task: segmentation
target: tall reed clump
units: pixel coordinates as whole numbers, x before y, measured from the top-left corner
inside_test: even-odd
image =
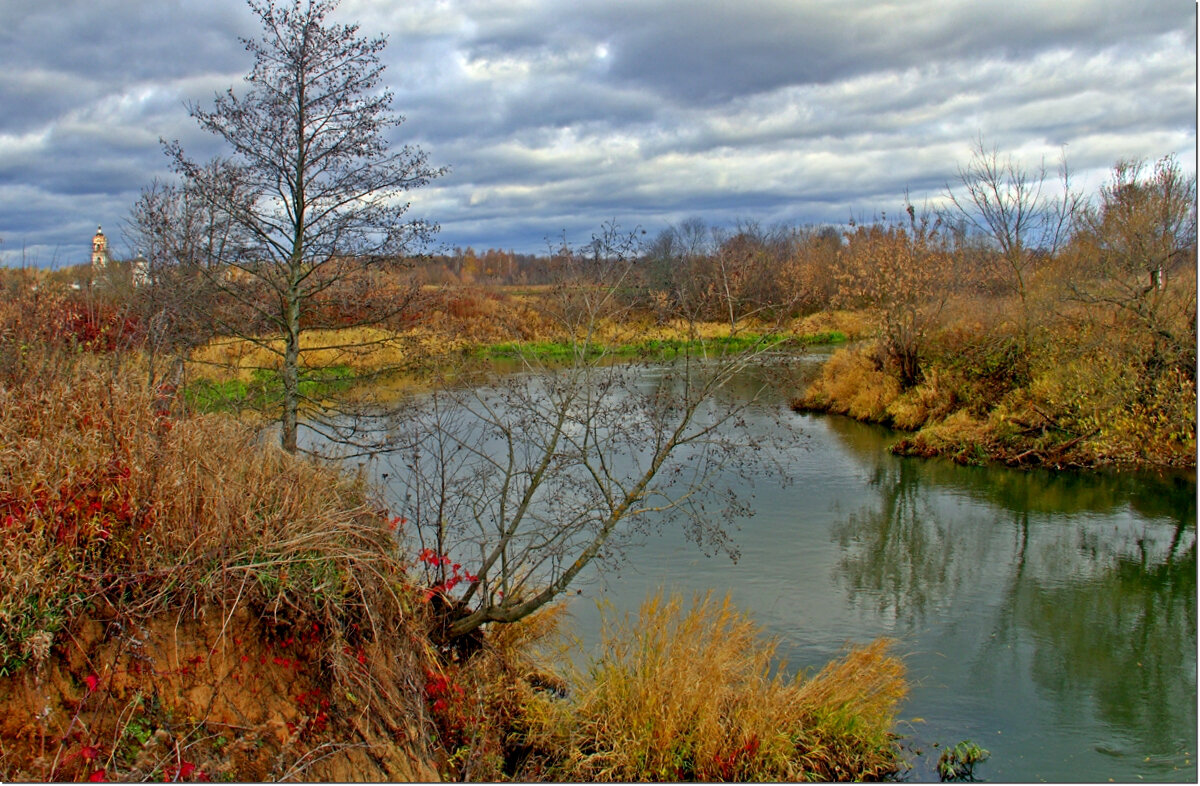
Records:
[[[907,691],[902,662],[890,654],[886,639],[852,651],[813,676],[786,677],[776,661],[776,647],[749,618],[735,610],[727,597],[719,601],[710,594],[696,599],[688,610],[677,595],[666,599],[660,594],[644,603],[636,620],[605,625],[602,650],[586,674],[577,675],[566,700],[537,695],[528,710],[526,741],[533,753],[525,767],[565,781],[713,781],[877,779],[900,768],[892,732],[898,704]]]

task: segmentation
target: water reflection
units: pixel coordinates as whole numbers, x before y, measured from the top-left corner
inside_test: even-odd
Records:
[[[1196,718],[1196,546],[1194,536],[1182,554],[1153,558],[1148,554],[1118,556],[1093,578],[1059,584],[1028,579],[1014,586],[1014,619],[1037,643],[1032,655],[1031,674],[1043,691],[1054,695],[1056,710],[1064,721],[1089,710],[1088,702],[1109,726],[1127,733],[1135,744],[1128,750],[1153,755],[1169,755],[1188,750],[1192,739],[1186,732]]]
[[[599,618],[594,600],[605,598],[619,611],[633,610],[659,586],[684,592],[727,591],[781,642],[781,653],[796,667],[820,666],[845,644],[887,635],[900,639],[914,687],[902,717],[924,719],[903,729],[927,755],[914,761],[913,780],[936,780],[934,740],[946,745],[972,738],[993,752],[978,774],[990,780],[1196,780],[1196,498],[1194,474],[1058,473],[958,466],[949,461],[900,459],[886,452],[895,434],[845,418],[791,414],[780,395],[747,412],[748,428],[766,436],[798,428],[805,448],[777,457],[791,484],[755,478],[756,514],[734,537],[742,559],[707,558],[675,528],[645,538],[603,577],[590,573],[572,607],[583,640],[593,639]],[[766,369],[729,389],[729,395],[751,396],[774,369]],[[643,384],[657,384],[658,377],[647,372]]]
[[[874,605],[877,612],[910,623],[923,616],[931,605],[941,605],[953,594],[964,579],[962,567],[968,563],[956,553],[963,546],[961,536],[956,536],[950,522],[937,514],[928,495],[923,494],[921,470],[916,463],[892,461],[875,467],[867,484],[875,493],[876,499],[834,526],[832,535],[844,551],[837,567],[852,602],[862,599]]]
[[[948,462],[901,460],[879,451],[879,435],[849,421],[829,420],[829,431],[863,463],[869,493],[860,506],[834,524],[830,534],[842,550],[834,571],[852,606],[866,607],[894,621],[908,641],[935,649],[945,659],[925,672],[938,689],[957,688],[962,701],[978,705],[981,716],[1022,717],[1025,727],[1003,740],[983,722],[980,733],[992,733],[1004,754],[984,776],[1078,780],[1087,772],[1171,780],[1195,778],[1197,644],[1195,486],[1188,476],[1054,474],[956,466]]]

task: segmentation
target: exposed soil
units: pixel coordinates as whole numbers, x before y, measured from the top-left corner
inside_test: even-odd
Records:
[[[322,673],[321,647],[326,646],[318,626],[305,631],[280,627],[241,608],[227,616],[217,607],[191,614],[157,618],[145,625],[125,622],[101,610],[57,637],[59,643],[33,657],[37,663],[14,677],[0,679],[0,780],[53,781],[71,780],[302,781],[427,781],[440,779],[416,717],[403,729],[386,732],[349,690],[330,696],[334,682]],[[367,655],[359,652],[357,662],[365,665]]]

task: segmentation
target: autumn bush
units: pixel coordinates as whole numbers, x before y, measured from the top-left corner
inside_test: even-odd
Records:
[[[134,309],[114,298],[72,291],[62,286],[49,285],[36,271],[0,270],[0,338],[7,351],[0,361],[0,374],[17,379],[31,372],[36,373],[42,364],[60,364],[81,353],[104,353],[139,347],[145,338],[144,327]]]
[[[842,268],[837,301],[844,306],[872,309],[878,315],[879,329],[877,343],[879,354],[891,375],[898,379],[905,390],[921,381],[930,335],[938,326],[953,277],[954,259],[939,221],[931,221],[927,215],[917,220],[915,209],[910,206],[910,221],[906,224],[877,224],[858,226],[846,235],[846,243],[838,258]]]
[[[1082,325],[1063,320],[1051,330],[1034,332],[1027,363],[1016,362],[1020,347],[1016,334],[1000,328],[985,333],[960,323],[944,328],[932,337],[921,382],[905,390],[871,343],[837,350],[806,390],[793,400],[793,407],[836,413],[916,432],[901,439],[893,449],[906,455],[946,455],[968,464],[994,460],[1014,465],[1081,467],[1105,464],[1173,467],[1194,466],[1196,451],[1196,379],[1179,365],[1148,371],[1145,347],[1111,323],[1104,326]]]
[[[823,365],[820,375],[813,381],[802,395],[793,401],[793,407],[799,409],[817,409],[837,414],[844,414],[859,420],[886,421],[888,407],[901,393],[900,381],[885,371],[874,346],[857,346],[839,349]]]
[[[836,412],[916,431],[895,445],[896,452],[920,456],[947,455],[971,463],[993,459],[1020,466],[1083,467],[1105,464],[1170,467],[1196,466],[1196,180],[1169,157],[1152,164],[1120,162],[1093,201],[1067,200],[1076,206],[1069,222],[1054,226],[1073,229],[1049,247],[929,241],[913,217],[913,230],[861,226],[847,237],[841,299],[877,316],[877,334],[870,344],[846,349],[831,358],[815,381],[794,402],[796,407]],[[988,271],[1005,270],[1016,276],[1016,289],[988,285]]]

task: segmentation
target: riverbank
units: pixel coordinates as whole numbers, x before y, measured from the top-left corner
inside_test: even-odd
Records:
[[[471,656],[456,657],[438,642],[439,619],[401,518],[388,515],[363,477],[334,466],[291,456],[263,441],[253,425],[224,414],[197,414],[173,386],[147,382],[149,367],[140,349],[111,352],[100,342],[81,343],[70,322],[51,318],[67,302],[14,287],[0,312],[0,514],[5,548],[0,553],[0,705],[0,780],[309,780],[564,779],[586,771],[627,779],[876,778],[902,766],[893,735],[898,704],[906,689],[903,666],[882,641],[850,652],[817,675],[787,679],[772,674],[773,648],[746,618],[720,603],[682,612],[677,601],[650,610],[636,631],[668,631],[657,639],[659,671],[598,655],[596,668],[626,675],[624,686],[653,701],[661,716],[622,713],[601,692],[614,683],[556,672],[562,662],[536,652],[556,634],[553,612],[490,630]],[[636,732],[660,747],[653,761],[627,752],[623,769],[607,769],[595,752]],[[738,643],[694,680],[695,655],[724,643]]]
[[[420,379],[485,360],[555,365],[582,353],[589,358],[653,359],[747,351],[796,351],[814,345],[854,343],[834,353],[818,377],[792,400],[795,410],[837,413],[909,432],[892,447],[897,454],[922,457],[945,456],[964,464],[997,462],[1012,466],[1063,468],[1194,468],[1196,464],[1196,382],[1173,367],[1149,372],[1134,346],[1101,330],[1058,322],[1042,326],[1023,354],[1012,323],[973,323],[960,316],[927,337],[920,356],[921,378],[905,389],[903,376],[888,357],[878,314],[868,311],[823,311],[779,325],[746,319],[734,325],[718,322],[658,321],[634,311],[594,321],[587,336],[568,337],[547,318],[541,293],[495,291],[486,296],[440,293],[444,307],[430,309],[427,321],[397,331],[380,327],[305,332],[301,342],[301,394],[313,398],[350,392],[358,379],[367,381],[376,393],[421,388]],[[281,396],[278,368],[280,347],[252,339],[218,338],[191,353],[192,380],[185,391],[192,405],[204,411],[260,412]],[[960,311],[1006,312],[1012,308],[991,303],[960,306]]]
[[[559,359],[579,351],[625,357],[667,355],[683,352],[739,352],[764,347],[788,348],[839,343],[864,337],[871,328],[862,315],[846,311],[828,311],[779,323],[743,319],[734,324],[716,321],[656,320],[647,314],[628,313],[596,319],[588,324],[586,334],[568,331],[531,306],[529,294],[478,296],[471,303],[486,304],[470,310],[460,306],[464,299],[441,293],[450,305],[432,309],[418,322],[402,328],[366,327],[306,331],[301,335],[300,366],[306,369],[331,369],[341,376],[370,376],[393,370],[415,371],[458,362],[461,358],[504,358],[523,357],[534,361]],[[283,341],[238,337],[217,337],[191,352],[189,359],[198,376],[251,383],[264,370],[278,368]]]
[[[472,297],[440,291],[440,308],[428,306],[422,321],[402,328],[368,327],[304,331],[299,358],[301,396],[317,399],[333,393],[353,398],[355,382],[362,382],[374,392],[422,389],[422,379],[450,377],[481,362],[502,361],[554,365],[580,355],[594,361],[602,356],[620,360],[667,360],[685,354],[700,357],[733,353],[802,351],[806,347],[838,344],[863,338],[871,328],[861,313],[828,310],[779,324],[760,320],[742,320],[734,324],[714,321],[656,320],[647,313],[626,312],[592,321],[585,333],[570,333],[546,317],[547,304],[537,302],[540,293],[493,291],[485,297],[474,289]],[[214,338],[190,353],[185,393],[190,404],[202,411],[224,411],[250,415],[277,405],[283,391],[279,373],[283,341],[227,336]]]
[[[265,446],[253,429],[226,416],[185,414],[168,389],[148,389],[135,357],[117,366],[109,356],[27,346],[19,367],[0,384],[0,425],[7,447],[0,455],[0,512],[5,547],[0,555],[0,703],[6,710],[0,725],[0,778],[7,780],[260,780],[426,779],[437,774],[425,700],[419,689],[433,660],[415,593],[387,525],[361,480]]]
[[[920,355],[920,378],[908,387],[883,348],[883,338],[835,351],[814,381],[791,402],[794,410],[827,412],[890,426],[908,432],[891,447],[894,454],[925,457],[944,456],[963,464],[998,462],[1015,467],[1082,468],[1196,468],[1196,379],[1180,366],[1158,365],[1136,345],[1122,342],[1119,336],[1096,330],[1069,329],[1062,323],[1045,327],[1022,355],[1020,339],[1011,332],[972,329],[957,325],[933,333]]]

